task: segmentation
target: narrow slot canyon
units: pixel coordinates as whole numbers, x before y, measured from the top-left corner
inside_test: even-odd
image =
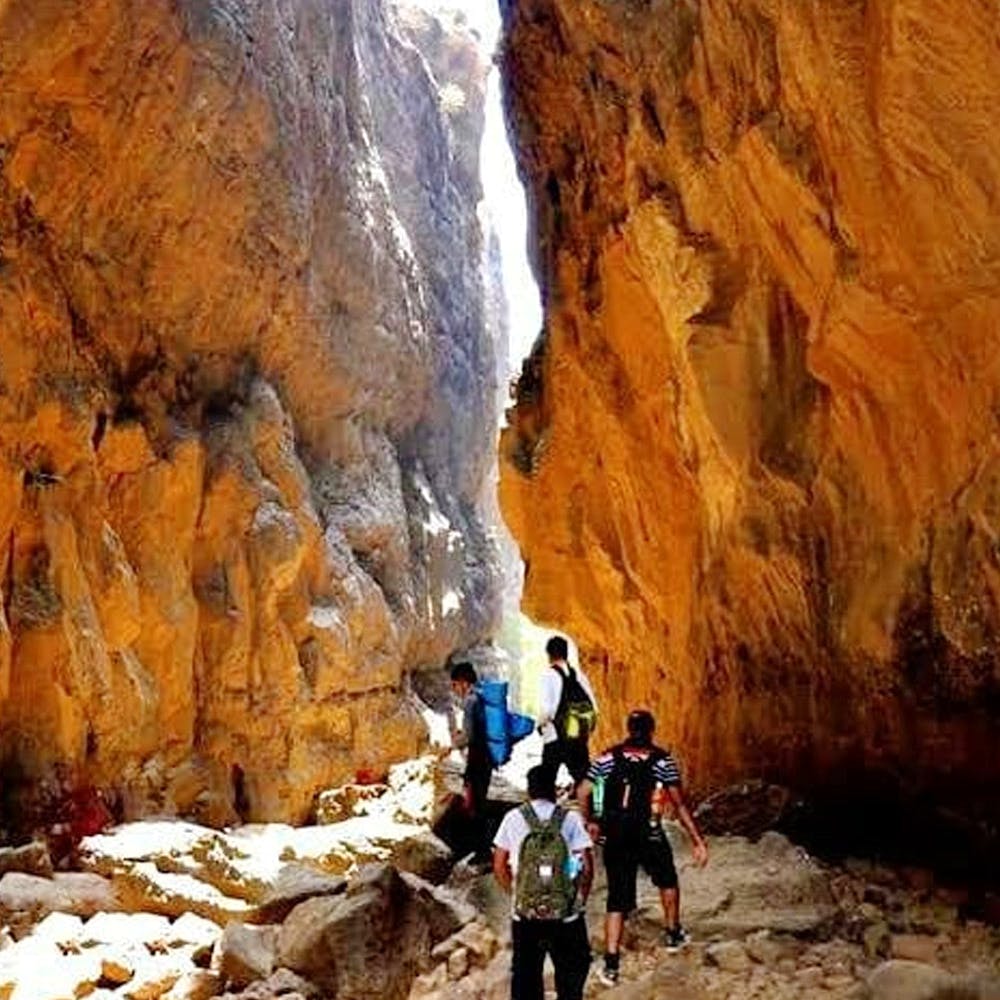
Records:
[[[593,964],[578,996],[544,972],[546,1000],[995,1000],[1000,994],[1000,177],[1000,8],[989,0],[0,0],[0,1000],[499,1000],[511,996],[517,922],[489,848],[504,815],[525,802],[527,772],[542,759],[548,639],[563,635],[599,706],[590,759],[623,739],[631,710],[652,711],[656,741],[675,755],[708,864],[674,799],[662,827],[679,876],[683,949],[646,871],[613,963],[609,963],[609,824],[584,827],[597,859],[593,892],[574,890]],[[529,721],[475,806],[467,693],[450,672],[461,663]],[[558,771],[558,807],[594,820],[586,784]]]

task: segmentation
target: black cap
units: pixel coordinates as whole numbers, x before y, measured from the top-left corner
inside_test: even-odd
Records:
[[[635,744],[642,745],[650,743],[655,729],[655,718],[647,709],[637,709],[630,712],[627,721],[627,730],[630,741]]]

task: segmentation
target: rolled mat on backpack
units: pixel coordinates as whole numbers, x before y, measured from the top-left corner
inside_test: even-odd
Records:
[[[483,704],[486,739],[491,758],[496,766],[500,766],[509,761],[513,744],[533,732],[534,724],[533,720],[525,716],[510,712],[508,708],[508,681],[482,681],[476,686]]]

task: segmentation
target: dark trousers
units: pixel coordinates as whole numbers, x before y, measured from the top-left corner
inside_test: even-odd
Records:
[[[582,915],[569,923],[558,921],[516,920],[512,922],[512,961],[511,1000],[544,1000],[543,970],[546,954],[552,958],[558,1000],[582,1000],[591,958],[590,949],[585,920]]]
[[[560,765],[565,764],[572,777],[575,784],[579,784],[585,777],[589,766],[589,753],[587,741],[579,739],[560,739],[544,744],[543,751],[542,766],[550,769],[553,775],[557,774]]]
[[[468,803],[470,807],[469,815],[467,851],[473,851],[479,859],[489,858],[491,854],[487,814],[488,794],[493,770],[492,763],[480,761],[471,761],[467,767],[464,777],[464,783],[469,793]]]

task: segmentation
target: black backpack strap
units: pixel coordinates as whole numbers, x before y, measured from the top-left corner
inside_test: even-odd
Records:
[[[554,826],[557,830],[561,832],[562,826],[565,819],[566,813],[561,807],[556,806],[549,820],[549,825]]]
[[[569,675],[564,673],[559,667],[552,666],[552,669],[554,669],[561,679],[561,687],[559,699],[554,716],[554,720],[560,720],[564,714],[567,705],[568,683]],[[566,664],[567,670],[570,671],[573,669]]]

